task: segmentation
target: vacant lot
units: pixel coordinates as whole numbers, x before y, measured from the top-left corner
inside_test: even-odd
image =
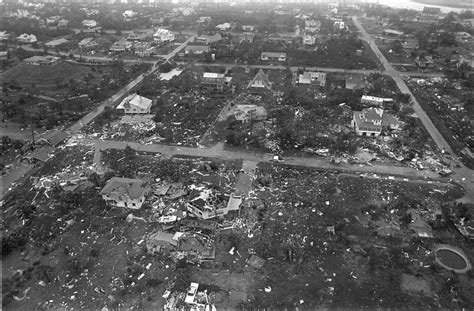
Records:
[[[51,66],[39,66],[29,65],[25,63],[20,64],[12,68],[1,75],[0,76],[0,83],[16,81],[20,86],[25,87],[33,85],[40,87],[53,87],[62,82],[77,78],[92,71],[89,66],[78,65],[65,62],[60,62]]]

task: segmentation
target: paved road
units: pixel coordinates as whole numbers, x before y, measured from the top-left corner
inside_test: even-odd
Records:
[[[107,100],[105,101],[88,114],[82,118],[67,130],[71,133],[76,133],[81,130],[84,126],[88,124],[102,112],[106,106],[113,105],[122,97],[126,95],[131,90],[137,86],[143,80],[146,75],[154,73],[158,69],[157,62],[155,62],[152,68],[146,73],[140,75]],[[19,160],[14,163],[15,169],[12,169],[9,174],[0,177],[0,200],[2,199],[13,183],[20,180],[31,172],[34,166],[24,164]],[[170,53],[164,56],[165,60],[169,60],[192,39],[195,37],[191,37],[187,41],[183,43]]]
[[[431,120],[423,109],[402,78],[402,75],[406,75],[406,73],[401,73],[393,68],[377,46],[371,37],[363,27],[354,15],[353,20],[355,25],[359,30],[361,34],[361,39],[365,40],[369,45],[384,67],[385,71],[384,73],[392,77],[392,78],[396,83],[401,92],[409,94],[413,103],[413,108],[422,123],[441,151],[442,149],[452,154],[454,154],[450,146],[432,122]],[[466,191],[466,198],[472,202],[474,202],[474,176],[473,171],[466,167],[461,163],[459,168],[452,169],[455,171],[453,179],[464,187]]]
[[[270,65],[250,65],[230,63],[207,63],[197,62],[192,64],[196,66],[219,67],[244,68],[271,70],[285,70],[289,69],[293,71],[296,71],[300,69],[304,69],[310,71],[331,72],[335,73],[358,74],[368,75],[374,73],[386,74],[385,70],[369,69],[347,69],[327,67],[296,66]],[[442,73],[433,73],[411,72],[404,72],[403,74],[404,76],[429,78],[439,77],[443,77],[445,75]],[[190,64],[187,62],[177,62],[178,65],[185,65]]]
[[[222,144],[207,148],[196,148],[155,144],[144,145],[133,142],[106,140],[85,140],[84,144],[93,144],[101,150],[112,149],[124,149],[128,146],[135,150],[143,152],[157,153],[175,156],[180,155],[199,157],[210,157],[224,159],[241,159],[245,161],[256,162],[271,162],[273,157],[271,154],[260,152],[251,152],[244,150],[228,150],[224,149]],[[393,175],[397,175],[412,179],[424,180],[428,179],[435,180],[443,180],[439,175],[434,172],[425,170],[418,170],[408,167],[376,164],[370,165],[348,164],[333,164],[328,160],[323,158],[307,157],[286,157],[284,163],[290,165],[302,166],[325,169],[336,170],[345,170],[353,172],[370,173]]]

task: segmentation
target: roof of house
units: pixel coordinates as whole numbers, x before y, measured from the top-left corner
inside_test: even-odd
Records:
[[[66,43],[70,42],[70,41],[64,38],[60,38],[60,39],[53,40],[46,43],[44,44],[47,46],[53,47],[56,46]]]
[[[354,74],[347,76],[345,79],[346,88],[349,89],[353,89],[362,88],[366,86],[367,85],[367,81],[365,77],[365,76],[358,74]]]
[[[170,245],[176,246],[178,245],[178,241],[174,239],[173,240],[174,235],[173,233],[163,232],[164,231],[160,231],[150,235],[149,240],[159,242],[163,242]]]
[[[135,93],[131,94],[122,100],[122,102],[118,105],[116,109],[127,109],[131,107],[132,105],[140,108],[146,110],[150,108],[152,104],[152,100],[141,96]]]
[[[117,177],[112,177],[103,188],[100,193],[103,194],[114,194],[127,196],[131,199],[136,199],[140,198],[145,194],[146,188],[146,183],[140,179],[136,179]]]
[[[281,57],[286,57],[287,54],[284,52],[262,52],[261,54],[262,58],[263,56],[275,58],[274,57],[278,58]]]
[[[270,90],[271,88],[271,84],[268,78],[268,75],[264,73],[262,69],[259,69],[258,73],[256,75],[249,83],[247,87],[248,88],[255,87],[257,81],[262,82],[259,84],[264,86],[263,87]]]
[[[441,9],[437,7],[429,7],[425,6],[423,9],[423,13],[437,14],[440,13]]]
[[[28,62],[37,62],[52,63],[60,60],[60,58],[58,57],[48,55],[46,56],[35,55],[35,56],[30,57],[23,60],[23,61]]]
[[[376,131],[380,131],[383,126],[387,126],[397,124],[398,120],[393,116],[384,112],[383,109],[371,107],[372,108],[366,108],[361,111],[353,111],[353,118],[361,130],[367,130],[365,129]]]
[[[78,43],[79,46],[86,45],[97,45],[97,42],[93,40],[95,39],[91,37],[87,37],[89,38],[85,38]]]
[[[222,39],[222,36],[218,33],[217,33],[213,35],[202,35],[196,38],[195,41],[205,41],[210,43],[215,42],[216,42]]]
[[[396,35],[400,36],[404,34],[404,32],[396,30],[390,29],[386,29],[385,28],[384,33]]]
[[[52,146],[56,146],[58,145],[65,140],[68,136],[69,135],[65,132],[60,130],[55,130],[44,134],[43,138],[49,142]]]
[[[209,46],[191,45],[189,45],[185,47],[185,52],[193,53],[200,52],[209,52],[210,49]]]
[[[35,159],[43,162],[47,161],[51,156],[54,150],[54,148],[50,147],[44,147],[37,149],[24,157],[30,159]]]

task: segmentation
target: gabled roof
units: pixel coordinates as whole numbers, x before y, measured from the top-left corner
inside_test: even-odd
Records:
[[[117,195],[126,196],[131,199],[138,199],[142,197],[145,193],[146,189],[146,183],[139,179],[124,178],[118,177],[114,177],[109,180],[100,193],[108,195],[113,194]]]
[[[284,57],[286,58],[287,54],[284,52],[262,52],[261,54],[262,58],[264,56],[273,58],[277,58]]]
[[[124,99],[122,101],[117,107],[116,109],[128,109],[132,106],[135,106],[142,109],[146,110],[150,108],[152,103],[152,100],[141,96],[135,93],[128,96]]]
[[[52,146],[56,146],[58,145],[65,140],[68,136],[68,135],[66,132],[58,130],[55,130],[48,133],[44,134],[43,138],[48,141],[48,143],[52,145]]]
[[[269,90],[271,90],[271,84],[268,78],[268,75],[264,73],[262,69],[259,69],[258,73],[256,75],[249,83],[247,87],[247,88],[256,87],[263,87]],[[260,86],[255,86],[258,85]]]

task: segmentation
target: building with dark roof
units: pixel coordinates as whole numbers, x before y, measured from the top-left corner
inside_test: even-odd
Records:
[[[142,205],[144,201],[145,196],[147,189],[147,184],[143,181],[139,179],[135,179],[116,177],[112,177],[107,183],[100,193],[105,201],[110,205],[118,207],[125,207],[133,209],[139,209]]]

